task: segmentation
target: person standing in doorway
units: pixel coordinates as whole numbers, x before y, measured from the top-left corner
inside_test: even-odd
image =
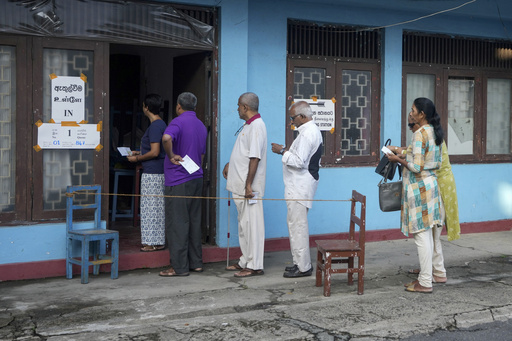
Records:
[[[310,276],[313,269],[311,262],[309,243],[309,232],[307,214],[312,205],[312,200],[315,194],[319,180],[319,171],[323,140],[320,130],[313,120],[313,113],[309,104],[303,100],[291,105],[289,110],[291,122],[298,129],[299,133],[289,149],[280,144],[272,143],[272,152],[282,155],[283,171],[283,178],[285,186],[285,196],[287,208],[287,220],[291,250],[293,259],[293,266],[286,267],[283,276],[287,278]]]
[[[238,102],[238,110],[239,116],[245,123],[238,134],[229,162],[224,166],[223,175],[227,180],[226,189],[231,192],[238,212],[238,225],[239,241],[242,254],[238,262],[225,268],[231,271],[239,271],[234,274],[235,277],[248,277],[264,274],[263,267],[265,230],[262,200],[247,200],[252,199],[260,199],[264,196],[266,172],[266,162],[267,136],[266,127],[258,111],[259,107],[259,98],[255,93],[247,92],[240,96]]]
[[[164,165],[165,153],[162,143],[162,137],[167,125],[161,118],[159,114],[162,103],[162,97],[156,94],[148,94],[145,98],[142,106],[144,115],[150,120],[150,124],[142,137],[140,147],[140,151],[133,151],[131,155],[127,157],[128,161],[135,163],[142,162],[143,172],[141,178],[141,199],[140,204],[142,252],[149,252],[165,249],[165,223],[164,200]]]
[[[165,187],[165,203],[166,233],[170,254],[170,268],[160,272],[160,276],[188,276],[190,272],[203,272],[201,232],[201,199],[195,198],[202,195],[203,179],[202,161],[206,150],[207,130],[205,126],[197,117],[195,111],[197,100],[196,96],[188,91],[179,95],[177,99],[176,111],[177,117],[172,120],[165,131],[162,140],[163,146],[167,156],[164,163]],[[197,171],[186,168],[182,165],[183,159],[188,156],[198,167]]]

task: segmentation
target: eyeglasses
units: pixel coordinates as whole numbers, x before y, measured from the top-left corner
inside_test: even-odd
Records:
[[[301,114],[298,114],[294,116],[290,116],[290,121],[291,119],[292,123],[297,116],[301,116]]]

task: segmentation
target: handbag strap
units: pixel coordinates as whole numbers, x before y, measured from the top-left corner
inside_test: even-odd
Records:
[[[389,163],[385,173],[383,179],[380,180],[379,184],[381,184],[383,180],[385,184],[386,183],[387,183],[389,172],[390,172],[392,167],[391,166],[391,161],[389,161]],[[401,165],[402,164],[397,164],[398,169],[399,173],[399,181],[402,178]]]

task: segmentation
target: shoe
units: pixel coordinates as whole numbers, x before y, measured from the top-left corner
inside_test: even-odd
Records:
[[[415,284],[408,287],[405,290],[409,292],[429,293],[431,293],[433,292],[433,288],[432,287],[428,288],[429,287],[424,287],[420,284],[419,283],[415,283]]]
[[[292,272],[297,270],[298,268],[298,266],[296,265],[292,265],[294,266],[289,266],[285,267],[285,271],[288,272]]]
[[[299,271],[298,267],[293,271],[288,271],[283,274],[283,277],[288,278],[293,278],[310,276],[312,275],[313,267],[312,267],[308,270],[304,272]]]

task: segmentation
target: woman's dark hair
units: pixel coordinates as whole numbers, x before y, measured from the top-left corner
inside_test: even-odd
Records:
[[[155,115],[159,115],[160,109],[162,105],[162,99],[160,95],[156,94],[147,94],[143,102],[150,112]]]
[[[440,120],[441,120],[439,115],[436,110],[434,103],[430,99],[426,98],[416,98],[414,101],[414,105],[419,112],[425,112],[427,122],[432,125],[434,130],[435,136],[435,141],[436,145],[441,145],[444,139],[444,133],[441,124]]]

